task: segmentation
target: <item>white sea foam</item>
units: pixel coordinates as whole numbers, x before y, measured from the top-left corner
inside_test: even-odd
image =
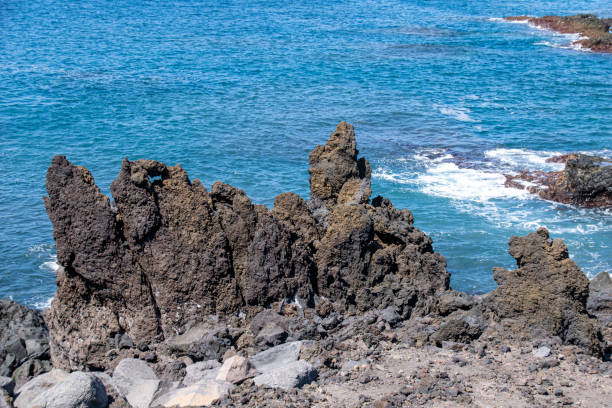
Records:
[[[518,198],[522,199],[529,198],[531,195],[524,190],[512,189],[504,187],[505,177],[501,173],[469,168],[462,168],[451,162],[443,162],[431,167],[424,173],[417,176],[417,183],[422,191],[428,194],[459,200],[486,202],[493,199],[510,198]]]
[[[56,273],[59,268],[61,267],[57,262],[57,256],[55,255],[51,255],[50,257],[51,259],[42,263],[43,264],[39,265],[39,269],[44,270],[50,272]]]
[[[33,307],[37,309],[46,309],[50,307],[53,299],[53,297],[51,297],[43,301],[33,303]]]
[[[563,154],[562,152],[546,151],[536,151],[524,149],[519,149],[515,148],[511,149],[505,148],[498,148],[490,150],[484,152],[485,158],[494,159],[504,164],[523,169],[534,170],[559,171],[563,169],[564,165],[561,163],[547,163],[546,160],[554,156],[558,156]]]
[[[494,22],[501,22],[513,24],[529,24],[527,20],[508,20],[504,18],[498,17],[492,17],[487,19],[489,20],[487,21]]]
[[[448,116],[454,117],[456,120],[464,122],[478,122],[480,121],[473,118],[468,114],[472,112],[468,108],[454,107],[449,107],[434,105],[434,108],[438,110],[441,113]]]

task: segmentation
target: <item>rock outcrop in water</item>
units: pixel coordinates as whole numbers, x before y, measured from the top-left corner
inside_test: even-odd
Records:
[[[601,354],[601,336],[597,322],[587,314],[586,304],[589,293],[589,280],[569,256],[566,245],[559,239],[551,240],[546,228],[541,228],[535,233],[531,233],[524,237],[512,237],[509,242],[511,255],[516,259],[518,268],[511,271],[500,268],[494,268],[494,278],[499,286],[487,296],[485,303],[489,305],[491,312],[500,319],[502,328],[517,338],[529,339],[540,337],[558,336],[564,343],[577,345],[594,354]]]
[[[111,186],[114,203],[100,193],[87,169],[72,164],[63,156],[55,157],[48,172],[46,207],[53,224],[59,262],[63,267],[57,276],[58,291],[46,316],[51,335],[51,350],[55,366],[68,369],[109,367],[107,353],[121,342],[138,346],[161,343],[202,322],[207,315],[236,316],[241,312],[251,316],[278,301],[293,300],[302,305],[314,305],[315,298],[322,297],[334,303],[339,312],[350,313],[393,306],[403,318],[435,310],[435,293],[449,289],[449,277],[443,256],[433,252],[431,239],[414,227],[411,212],[394,208],[389,200],[377,196],[370,202],[370,168],[366,159],[358,159],[353,126],[342,122],[324,146],[317,146],[310,156],[311,200],[308,204],[296,194],[286,193],[277,197],[273,211],[252,203],[243,191],[217,181],[209,191],[197,180],[191,181],[180,166],[168,166],[152,160],[124,161],[119,175]]]
[[[506,17],[505,19],[511,21],[526,21],[540,28],[546,29],[565,34],[580,34],[581,38],[577,40],[573,43],[597,52],[603,52],[608,53],[612,52],[612,33],[609,32],[612,19],[608,18],[599,18],[592,14],[579,14],[571,16],[552,16],[534,17],[526,16]]]
[[[505,187],[524,189],[545,199],[578,206],[591,207],[612,208],[612,160],[599,157],[580,154],[569,154],[548,159],[549,162],[565,163],[565,170],[548,172],[524,170],[517,175],[506,175]]]

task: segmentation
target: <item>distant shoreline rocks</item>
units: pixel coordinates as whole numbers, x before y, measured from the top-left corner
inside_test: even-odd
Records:
[[[552,15],[540,17],[524,16],[513,16],[503,18],[508,21],[523,21],[533,25],[539,28],[551,30],[563,34],[578,34],[582,37],[572,43],[575,45],[579,45],[592,51],[606,53],[612,53],[612,33],[609,32],[612,22],[612,18],[600,18],[591,14],[580,14],[571,16],[554,16]]]
[[[522,170],[518,175],[505,175],[506,179],[504,186],[508,187],[526,190],[544,199],[562,203],[591,208],[612,208],[612,160],[596,156],[592,156],[578,153],[574,153],[548,158],[547,163],[565,163],[565,168],[561,171]]]

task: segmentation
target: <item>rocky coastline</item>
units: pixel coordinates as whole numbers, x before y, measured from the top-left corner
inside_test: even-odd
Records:
[[[411,211],[395,208],[389,200],[379,196],[371,198],[370,164],[358,154],[353,126],[342,121],[324,145],[317,146],[310,155],[310,201],[288,192],[276,197],[272,210],[252,203],[242,190],[217,181],[209,190],[179,167],[150,160],[124,161],[117,179],[111,185],[112,200],[101,194],[90,172],[58,155],[47,172],[46,208],[53,225],[58,257],[57,294],[44,314],[7,301],[0,303],[1,407],[108,407],[269,406],[323,407],[480,406],[600,406],[609,399],[612,382],[612,282],[607,271],[590,281],[571,259],[562,240],[551,238],[546,228],[509,241],[509,252],[517,261],[517,269],[494,268],[493,275],[499,286],[492,292],[476,296],[452,290],[444,256],[434,251],[431,238],[415,227]]]
[[[572,43],[595,52],[612,53],[612,33],[609,32],[612,19],[608,18],[599,18],[592,14],[579,14],[571,16],[554,16],[552,15],[540,17],[524,16],[516,16],[504,17],[509,21],[525,21],[537,27],[550,30],[564,34],[578,34],[582,37]]]
[[[591,156],[578,153],[573,153],[549,158],[546,162],[557,163],[564,163],[565,168],[561,171],[552,171],[548,172],[524,170],[515,175],[506,175],[505,187],[524,189],[544,199],[577,206],[595,208],[612,208],[612,160],[596,156]]]

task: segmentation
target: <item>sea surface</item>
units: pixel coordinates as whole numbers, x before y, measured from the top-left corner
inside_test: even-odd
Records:
[[[339,121],[345,120],[355,125],[360,152],[373,164],[373,192],[390,198],[396,206],[411,209],[417,226],[433,237],[435,249],[446,256],[454,288],[479,294],[495,288],[491,267],[514,267],[507,245],[510,236],[531,232],[542,226],[565,241],[574,260],[590,276],[612,268],[612,213],[552,203],[503,186],[504,174],[526,169],[554,169],[560,166],[544,162],[551,155],[579,151],[612,156],[612,57],[571,47],[572,37],[500,20],[502,16],[589,13],[612,17],[610,0],[570,1],[315,1],[82,1],[2,0],[0,8],[0,296],[44,308],[55,292],[55,252],[51,226],[43,205],[45,174],[53,155],[64,154],[74,163],[89,168],[105,194],[123,159],[151,158],[170,164],[181,163],[191,176],[209,186],[218,179],[241,188],[256,202],[271,206],[276,195],[291,190],[308,199],[308,155],[315,145],[323,143]]]

